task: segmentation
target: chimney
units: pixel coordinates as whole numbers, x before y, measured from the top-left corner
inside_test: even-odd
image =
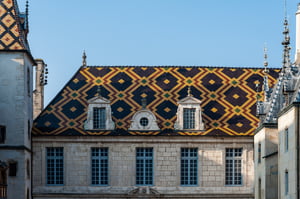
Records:
[[[47,77],[48,71],[47,66],[42,59],[35,59],[36,65],[36,73],[35,88],[33,96],[33,117],[34,119],[40,114],[44,107],[44,87],[47,83]]]
[[[295,63],[296,65],[300,65],[300,4],[299,2],[296,14],[296,40],[295,55]]]

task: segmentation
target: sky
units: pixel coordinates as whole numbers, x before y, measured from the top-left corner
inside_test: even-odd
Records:
[[[273,68],[281,67],[282,59],[283,21],[286,14],[290,24],[291,48],[292,46],[291,58],[294,59],[295,27],[295,14],[299,0],[275,0],[157,0],[29,0],[29,26],[30,30],[28,39],[33,57],[43,59],[49,68],[48,83],[45,88],[45,106],[52,100],[82,65],[82,54],[85,49],[87,56],[87,65],[94,66],[114,65],[119,66],[129,65],[136,66],[159,66],[163,65],[190,66],[241,67],[263,67],[263,50],[265,45],[268,50],[268,58],[269,66]],[[25,11],[26,0],[18,0],[18,4],[21,11]]]

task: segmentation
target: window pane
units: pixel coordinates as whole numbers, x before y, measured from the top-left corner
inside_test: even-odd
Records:
[[[226,159],[225,164],[226,162],[225,177],[225,184],[228,185],[241,185],[242,183],[242,171],[241,173],[242,167],[241,163],[242,159],[242,148],[238,148],[236,149],[230,148],[232,149],[226,149]]]
[[[105,108],[94,108],[93,111],[93,128],[96,129],[104,129],[106,128],[105,124],[106,118],[105,112]]]
[[[198,177],[198,158],[197,153],[198,149],[196,148],[182,148],[181,151],[181,185],[197,185]]]
[[[46,171],[47,169],[47,184],[52,185],[63,185],[64,183],[64,173],[63,154],[63,148],[61,147],[58,147],[54,148],[47,148],[46,150],[47,166]]]
[[[93,148],[91,149],[92,157],[92,184],[95,185],[108,185],[108,148]]]
[[[136,151],[136,184],[139,185],[152,185],[153,183],[153,149],[151,148],[137,148]]]
[[[182,128],[187,129],[195,129],[195,108],[184,108],[183,111],[183,123],[184,127]]]

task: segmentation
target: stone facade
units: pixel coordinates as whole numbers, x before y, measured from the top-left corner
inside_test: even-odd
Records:
[[[277,183],[278,185],[278,164],[277,159],[278,161],[277,153],[278,139],[276,126],[268,126],[266,125],[258,131],[255,136],[254,141],[255,155],[254,153],[255,171],[255,198],[260,199],[264,198],[265,199],[271,199],[278,197]]]
[[[99,138],[95,137],[51,137],[33,137],[33,152],[34,156],[33,165],[33,197],[38,199],[43,198],[131,198],[139,197],[146,198],[253,198],[253,182],[254,178],[253,173],[253,138],[241,138],[193,137],[157,137],[153,136],[147,137],[117,137],[112,137],[108,136]],[[153,148],[154,158],[154,185],[145,187],[136,185],[135,180],[136,157],[135,152],[137,147],[148,147]],[[47,147],[64,147],[64,186],[46,186],[46,153],[45,151]],[[91,185],[91,147],[107,147],[109,151],[109,186],[97,186]],[[194,186],[180,186],[180,152],[181,148],[198,148],[198,185]],[[242,186],[225,186],[225,152],[226,148],[242,148]]]
[[[5,126],[6,130],[6,138],[4,142],[0,144],[0,160],[4,162],[9,166],[11,162],[17,163],[17,169],[16,176],[10,176],[8,175],[10,168],[7,171],[7,187],[8,199],[11,199],[31,197],[30,190],[31,192],[31,174],[28,175],[28,170],[31,171],[31,137],[32,115],[32,67],[33,63],[26,53],[18,52],[0,52],[0,93],[1,97],[0,102],[0,125]]]

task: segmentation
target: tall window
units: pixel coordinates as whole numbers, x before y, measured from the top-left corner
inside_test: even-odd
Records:
[[[106,126],[105,125],[106,120],[105,113],[105,108],[94,108],[93,111],[93,128],[96,129],[105,129]]]
[[[197,169],[198,171],[198,157],[197,153],[198,149],[196,148],[182,148],[181,151],[181,185],[197,185],[198,174]]]
[[[6,126],[0,126],[0,143],[5,143],[6,135]]]
[[[288,151],[289,147],[289,132],[287,127],[284,132],[284,135],[285,139],[284,137],[285,143],[285,151]]]
[[[195,129],[195,108],[184,108],[183,111],[183,123],[184,129]]]
[[[288,171],[285,171],[285,195],[288,195],[289,189],[289,176]]]
[[[261,198],[262,193],[261,195],[262,189],[261,185],[262,187],[261,182],[261,178],[259,178],[258,181],[258,199],[262,199]]]
[[[261,163],[261,143],[259,143],[258,146],[258,163]]]
[[[137,148],[136,151],[136,184],[139,185],[153,185],[153,149],[151,148]]]
[[[61,147],[51,147],[47,148],[46,147],[46,151],[47,169],[46,167],[47,175],[47,184],[50,185],[63,185],[64,183],[64,173],[63,152],[63,148]]]
[[[108,148],[92,148],[92,152],[91,150],[92,156],[92,185],[108,185]]]
[[[228,148],[230,149],[226,149],[226,171],[225,173],[226,177],[225,184],[228,185],[242,185],[241,160],[242,162],[242,148]]]

